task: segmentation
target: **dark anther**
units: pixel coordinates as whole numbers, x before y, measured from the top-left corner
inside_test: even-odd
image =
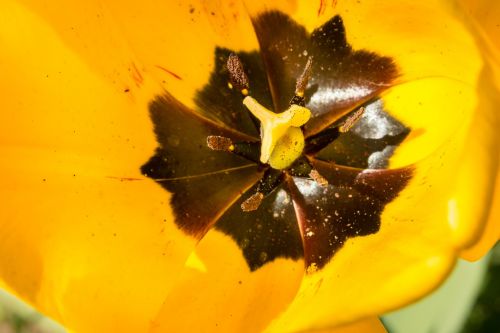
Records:
[[[219,136],[208,136],[207,139],[207,146],[211,149],[217,151],[225,151],[229,152],[234,150],[233,142],[230,138]]]
[[[364,107],[360,107],[359,109],[351,113],[347,119],[345,121],[339,128],[340,133],[345,133],[349,131],[356,123],[362,116],[364,113],[365,109]]]
[[[239,57],[235,53],[231,53],[228,58],[227,63],[227,67],[229,74],[230,87],[233,87],[238,90],[242,92],[242,94],[247,95],[249,87],[249,81],[244,69],[243,65]]]
[[[309,175],[314,181],[320,185],[320,186],[325,187],[329,184],[328,183],[327,179],[322,176],[316,169],[313,169],[309,174]]]
[[[256,192],[241,204],[241,207],[244,212],[247,212],[254,211],[258,209],[264,197],[263,193],[257,192]]]

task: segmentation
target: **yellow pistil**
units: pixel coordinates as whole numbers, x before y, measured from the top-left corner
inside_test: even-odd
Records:
[[[310,110],[304,107],[293,104],[284,112],[277,114],[267,109],[250,96],[246,96],[243,103],[249,110],[261,123],[261,149],[260,162],[267,163],[272,167],[276,169],[284,169],[291,165],[302,153],[305,143],[304,137],[300,127],[306,123],[310,118],[311,114]]]

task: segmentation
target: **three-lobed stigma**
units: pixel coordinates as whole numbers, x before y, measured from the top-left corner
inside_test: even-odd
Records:
[[[289,167],[295,160],[301,156],[305,145],[305,141],[303,133],[300,127],[307,123],[311,116],[310,110],[305,107],[299,105],[293,104],[284,112],[277,114],[267,109],[260,104],[251,96],[244,97],[243,103],[256,118],[260,121],[261,125],[260,133],[261,137],[261,149],[260,162],[269,164],[272,168],[280,170]]]

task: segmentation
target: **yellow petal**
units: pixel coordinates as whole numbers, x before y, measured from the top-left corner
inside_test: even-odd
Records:
[[[475,30],[479,35],[479,39],[484,43],[488,50],[487,55],[493,57],[498,64],[500,64],[500,4],[494,1],[480,0],[475,1],[469,0],[462,0],[458,2],[463,7],[465,14],[470,20],[471,28]]]
[[[491,210],[488,217],[488,222],[482,231],[477,241],[471,246],[467,248],[460,253],[460,256],[465,259],[471,261],[479,260],[483,256],[500,240],[500,179],[497,173],[497,179],[495,185],[495,192],[491,204]]]
[[[146,104],[152,94],[160,90],[146,74],[142,85],[131,94],[118,88],[113,79],[89,66],[87,59],[74,52],[45,21],[15,1],[2,1],[0,29],[2,88],[7,98],[2,99],[0,146],[0,170],[6,177],[0,193],[4,207],[1,213],[0,277],[10,289],[46,313],[78,332],[143,332],[159,308],[177,273],[194,246],[194,241],[182,233],[173,225],[168,195],[155,184],[141,175],[140,167],[153,154],[156,144]],[[116,63],[109,62],[110,70],[128,77],[118,58]]]
[[[500,116],[498,112],[498,105],[500,105],[500,85],[496,85],[492,73],[485,70],[482,82],[479,88],[479,95],[482,96],[481,103],[470,134],[466,151],[476,151],[475,156],[464,156],[464,162],[461,175],[461,188],[462,205],[467,204],[464,208],[475,215],[458,216],[461,221],[469,220],[471,227],[478,218],[487,223],[479,223],[475,227],[463,231],[469,233],[465,250],[461,252],[462,257],[468,260],[477,260],[487,253],[500,237],[500,220],[498,215],[500,207],[499,190],[500,137],[497,132],[500,121]],[[486,208],[491,204],[491,212]],[[471,202],[477,203],[471,206]]]
[[[460,2],[464,11],[464,19],[468,19],[469,27],[476,35],[476,39],[483,51],[483,55],[488,64],[485,70],[486,75],[493,83],[496,87],[496,89],[490,87],[484,94],[488,93],[492,97],[497,97],[500,89],[500,29],[499,27],[500,7],[497,2],[485,1],[472,1],[464,0]],[[499,191],[500,187],[497,172],[495,185],[496,191],[491,201],[492,209],[489,215],[487,224],[480,236],[479,240],[461,253],[462,257],[469,260],[477,260],[482,256],[496,243],[500,236],[500,220],[498,216],[498,211],[500,206]],[[485,117],[485,122],[492,123],[492,126],[498,126],[498,112],[491,110]],[[493,134],[497,131],[493,128],[490,135],[494,137],[499,135]],[[496,106],[500,102],[496,99]],[[497,143],[496,148],[498,151],[498,143]]]
[[[68,2],[49,5],[39,1],[27,0],[18,0],[37,15],[55,30],[65,45],[80,56],[91,69],[100,73],[110,81],[115,81],[126,89],[132,89],[142,85],[145,72],[163,84],[168,91],[186,105],[193,106],[192,100],[195,92],[205,84],[213,67],[215,46],[231,48],[235,50],[246,50],[255,49],[256,44],[251,25],[240,2],[210,1],[196,0],[188,3],[183,1],[136,1],[128,0],[117,2],[112,1],[104,3],[98,0]],[[132,49],[136,58],[130,59],[127,53]],[[122,83],[124,77],[131,77],[131,82]],[[122,69],[117,72],[116,63],[122,64]]]
[[[131,0],[123,2],[107,2],[110,11],[119,23],[125,35],[142,63],[146,65],[149,72],[160,80],[165,82],[166,89],[187,106],[193,106],[193,97],[196,91],[205,85],[213,66],[215,56],[214,52],[215,46],[230,48],[236,51],[256,49],[256,42],[249,20],[241,3],[237,2],[196,0],[188,2],[182,1],[147,1],[139,2]]]
[[[240,249],[233,239],[218,231],[213,230],[207,234],[200,243],[181,274],[179,281],[171,294],[166,298],[162,308],[152,326],[151,332],[177,332],[181,333],[198,332],[261,332],[271,320],[284,310],[293,299],[300,284],[303,274],[303,261],[279,258],[252,272]]]

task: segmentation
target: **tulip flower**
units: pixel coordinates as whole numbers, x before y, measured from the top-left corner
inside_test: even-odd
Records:
[[[498,169],[498,51],[494,32],[478,23],[467,1],[457,4],[446,1],[244,1],[73,1],[57,3],[27,0],[4,0],[0,6],[0,66],[2,74],[1,168],[4,178],[0,224],[0,284],[74,332],[346,332],[384,332],[377,316],[415,301],[435,289],[446,277],[459,257],[479,259],[498,238],[497,212],[495,182]]]

